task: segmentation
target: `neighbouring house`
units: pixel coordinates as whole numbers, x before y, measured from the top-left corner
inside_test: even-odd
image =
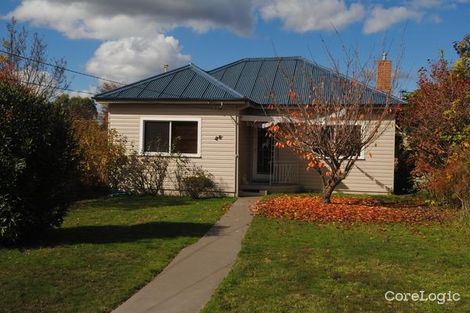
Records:
[[[321,191],[321,178],[313,171],[306,171],[306,163],[287,149],[277,149],[266,134],[266,126],[276,118],[268,110],[273,92],[277,95],[276,101],[287,103],[291,100],[288,95],[290,88],[285,77],[290,76],[297,90],[302,90],[306,72],[310,77],[334,75],[332,71],[300,57],[272,57],[268,58],[247,58],[207,71],[191,64],[94,96],[95,101],[108,106],[109,126],[128,139],[129,148],[145,153],[169,153],[178,137],[177,149],[194,163],[214,175],[217,185],[227,194],[236,196],[249,192],[271,191],[275,192],[306,191]],[[349,176],[337,187],[335,191],[361,193],[387,193],[392,191],[394,178],[394,156],[395,122],[392,116],[387,127],[373,145],[361,154]],[[390,87],[390,61],[380,61],[376,88],[368,88],[377,104],[386,101]],[[169,182],[165,187],[169,191],[176,191]]]

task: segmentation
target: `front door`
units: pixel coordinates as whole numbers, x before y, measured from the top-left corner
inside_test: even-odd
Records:
[[[272,161],[273,155],[273,141],[271,137],[267,135],[267,130],[264,128],[254,128],[255,132],[254,141],[254,147],[253,174],[253,178],[256,180],[265,181],[269,181],[269,177],[271,172]]]

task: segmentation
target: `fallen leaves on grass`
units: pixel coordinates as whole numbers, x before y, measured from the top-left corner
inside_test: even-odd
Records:
[[[452,214],[448,211],[430,208],[418,205],[394,203],[384,203],[379,200],[364,198],[352,198],[338,197],[332,198],[332,203],[328,204],[323,204],[320,196],[282,196],[272,198],[264,199],[258,202],[252,210],[253,213],[275,218],[285,218],[290,219],[324,223],[332,222],[347,223],[412,223],[431,222],[436,221],[441,222],[450,219]]]

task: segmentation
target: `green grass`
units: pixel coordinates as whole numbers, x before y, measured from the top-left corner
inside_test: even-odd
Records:
[[[64,222],[63,227],[51,233],[48,238],[34,245],[20,249],[0,248],[0,312],[104,312],[109,311],[125,300],[164,268],[182,248],[198,240],[219,218],[233,199],[211,199],[195,201],[184,198],[168,197],[159,198],[149,197],[113,197],[81,202],[73,206]]]
[[[323,225],[294,221],[268,219],[263,217],[255,217],[245,239],[235,266],[202,312],[206,313],[223,312],[251,313],[262,312],[278,313],[285,312],[332,312],[470,312],[470,230],[457,224],[417,226],[412,228],[401,225],[359,225],[348,227],[341,227],[330,224]],[[440,305],[435,303],[411,302],[387,302],[383,296],[387,290],[398,292],[444,292],[451,291],[460,293],[462,301]]]

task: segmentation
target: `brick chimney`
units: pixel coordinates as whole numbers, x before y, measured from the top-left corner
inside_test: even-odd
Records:
[[[377,89],[386,93],[390,93],[391,91],[391,61],[387,59],[387,53],[384,52],[382,58],[382,59],[377,62],[377,66],[376,87]]]

